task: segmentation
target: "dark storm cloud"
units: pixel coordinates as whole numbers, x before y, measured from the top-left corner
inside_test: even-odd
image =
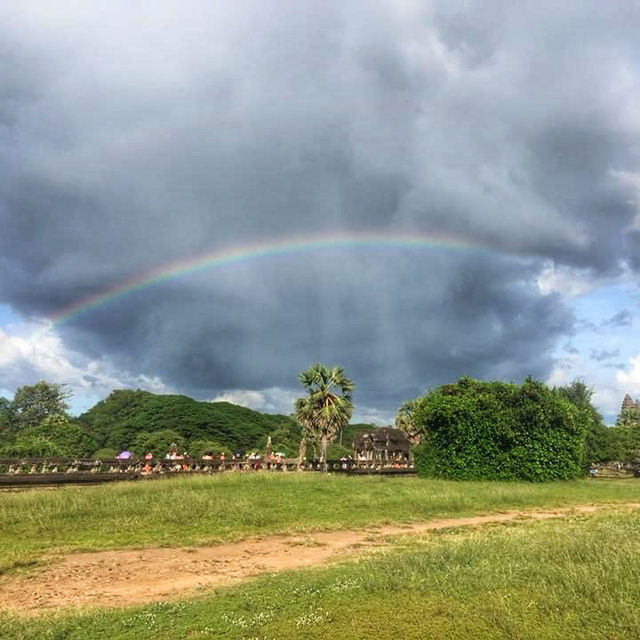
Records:
[[[160,375],[175,387],[206,396],[216,390],[295,385],[295,373],[313,361],[341,362],[358,382],[361,402],[388,410],[425,388],[465,374],[512,379],[549,373],[553,346],[572,329],[572,317],[557,295],[541,295],[535,280],[546,263],[588,268],[596,275],[618,273],[625,263],[633,265],[638,133],[638,9],[628,3],[536,3],[528,7],[504,3],[236,2],[231,6],[196,1],[80,4],[27,2],[0,12],[0,299],[26,314],[45,315],[147,269],[214,248],[293,235],[362,230],[453,234],[495,252],[339,252],[252,262],[141,291],[72,320],[62,330],[66,340],[85,353],[111,357],[130,371]]]

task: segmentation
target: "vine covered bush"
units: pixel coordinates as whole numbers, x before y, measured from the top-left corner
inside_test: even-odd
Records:
[[[581,475],[584,461],[585,427],[577,407],[556,391],[539,382],[528,379],[521,385],[498,382],[482,382],[463,377],[457,383],[441,386],[415,401],[412,414],[413,428],[420,434],[421,442],[414,450],[415,465],[420,475],[456,479],[520,479],[534,481],[569,479]]]

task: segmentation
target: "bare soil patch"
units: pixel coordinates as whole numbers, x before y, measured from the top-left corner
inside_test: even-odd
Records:
[[[27,576],[6,576],[0,582],[0,609],[31,615],[62,607],[118,607],[193,595],[196,588],[230,585],[243,579],[261,574],[321,565],[334,559],[386,544],[388,537],[420,534],[434,530],[506,522],[519,518],[539,519],[556,518],[574,514],[592,513],[607,508],[640,508],[640,503],[621,505],[584,505],[545,511],[512,511],[472,517],[440,519],[427,522],[315,533],[306,535],[281,535],[204,547],[152,548],[67,554]]]

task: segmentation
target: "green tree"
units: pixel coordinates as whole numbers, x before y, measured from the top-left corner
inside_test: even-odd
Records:
[[[617,427],[627,428],[631,428],[640,429],[640,411],[636,408],[623,408],[620,412],[617,418],[616,423]]]
[[[164,429],[151,432],[143,431],[137,435],[132,445],[132,449],[137,455],[141,456],[147,453],[152,453],[154,457],[162,457],[166,455],[171,444],[176,444],[181,455],[185,451],[186,440],[181,434],[174,430],[170,429]]]
[[[97,444],[95,440],[83,427],[70,421],[68,417],[60,414],[51,414],[45,418],[39,426],[27,432],[31,434],[48,438],[51,441],[62,451],[62,455],[69,457],[90,457],[97,447]]]
[[[153,432],[169,429],[180,434],[185,441],[202,440],[218,441],[234,451],[243,451],[254,448],[270,434],[274,434],[280,427],[291,430],[293,440],[298,427],[289,416],[264,414],[225,402],[200,402],[186,396],[172,395],[156,395],[146,391],[117,390],[77,419],[97,440],[99,446],[117,448],[132,447],[138,434],[142,432]],[[296,448],[300,438],[296,434],[295,443]]]
[[[417,400],[411,400],[405,402],[398,411],[395,420],[395,427],[403,431],[411,443],[415,445],[420,443],[421,436],[420,430],[415,422],[415,412],[417,405]]]
[[[352,392],[355,386],[351,380],[346,377],[342,367],[336,366],[330,368],[317,363],[299,374],[299,379],[307,392],[307,396],[296,400],[294,407],[294,417],[304,429],[303,441],[319,436],[321,447],[321,459],[324,469],[327,469],[326,453],[328,440],[332,439],[337,430],[344,428],[349,422],[353,413]]]
[[[96,459],[110,460],[115,458],[119,452],[115,449],[106,447],[108,448],[101,448],[92,453],[92,457]]]
[[[2,448],[2,455],[8,457],[24,458],[31,457],[66,457],[65,453],[61,447],[46,436],[26,433],[19,435],[13,442],[6,445]]]
[[[69,406],[66,401],[71,397],[71,393],[64,389],[64,385],[51,383],[42,380],[34,385],[21,387],[16,391],[11,406],[19,430],[37,427],[47,416],[56,415],[66,415]]]
[[[12,402],[6,398],[0,396],[0,438],[5,441],[13,434],[15,427],[15,414],[12,406]]]
[[[302,433],[299,446],[298,455],[298,470],[299,470],[306,455],[307,447],[316,439],[316,435],[313,408],[308,397],[296,399],[294,403],[294,410],[293,417],[296,422],[300,425]]]
[[[627,394],[624,399],[622,405],[621,410],[617,418],[615,426],[607,430],[610,436],[609,441],[609,448],[613,451],[613,455],[608,459],[629,463],[636,465],[640,464],[640,409],[637,403]]]
[[[577,407],[560,395],[559,391],[549,389],[542,383],[528,379],[521,385],[498,382],[482,382],[462,377],[457,383],[438,387],[417,400],[413,420],[421,436],[421,444],[414,448],[414,458],[417,470],[422,475],[466,480],[475,479],[522,479],[536,481],[574,478],[583,473],[585,429]]]
[[[4,449],[13,455],[51,456],[80,458],[91,456],[97,447],[96,441],[79,425],[71,422],[67,416],[56,414],[50,414],[36,427],[21,430],[12,443],[5,445]]]
[[[595,463],[606,462],[617,459],[615,448],[613,445],[614,435],[609,428],[605,426],[602,417],[592,403],[593,388],[587,386],[583,380],[575,379],[571,384],[557,388],[559,394],[574,405],[579,410],[579,418],[584,426],[586,434],[585,439],[585,466]]]

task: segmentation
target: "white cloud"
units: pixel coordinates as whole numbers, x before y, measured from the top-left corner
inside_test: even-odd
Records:
[[[44,379],[51,383],[65,384],[79,405],[86,405],[83,399],[104,397],[114,389],[128,387],[144,389],[157,393],[165,393],[170,390],[158,376],[133,375],[125,371],[118,370],[106,359],[90,359],[66,347],[60,335],[51,327],[25,323],[10,325],[4,329],[0,328],[0,389],[13,393],[20,386],[33,384],[39,380]],[[75,404],[72,398],[72,411]]]
[[[562,362],[557,362],[556,366],[546,380],[546,384],[552,387],[563,386],[567,384],[570,384],[573,378],[569,364],[567,360],[560,361]]]
[[[228,402],[266,413],[275,413],[287,415],[292,413],[295,399],[300,396],[300,392],[277,387],[273,387],[260,390],[236,389],[227,390],[211,399],[212,402]]]
[[[212,398],[211,402],[228,402],[262,412],[289,415],[293,412],[294,400],[304,394],[301,390],[294,390],[277,387],[272,387],[266,389],[258,390],[236,389],[226,391]],[[371,407],[363,406],[356,404],[354,413],[351,423],[371,423],[379,425],[388,425],[393,424],[394,416]]]
[[[614,378],[610,369],[605,369],[590,362],[579,355],[569,354],[556,360],[556,365],[546,380],[546,384],[552,387],[564,386],[569,384],[576,379],[585,381],[587,385],[593,388],[593,404],[603,416],[607,424],[613,423],[619,411],[622,400],[626,392],[633,393],[633,388],[629,386],[624,370],[618,370]],[[640,383],[640,370],[637,376]]]
[[[618,370],[616,373],[616,379],[620,388],[624,389],[624,393],[628,393],[635,396],[636,395],[640,396],[640,354],[629,358],[629,368],[626,370]]]
[[[234,390],[227,391],[212,398],[211,402],[227,402],[255,410],[262,410],[266,403],[266,399],[263,393],[258,391],[236,389]]]
[[[566,298],[574,298],[590,291],[600,285],[594,286],[594,280],[592,272],[588,269],[578,269],[549,262],[545,266],[538,278],[538,287],[542,294],[558,293]]]
[[[395,416],[390,413],[377,410],[371,407],[356,407],[354,415],[351,421],[353,423],[361,423],[374,424],[378,426],[393,426],[395,421]]]
[[[603,383],[598,384],[594,389],[593,402],[600,412],[605,418],[605,423],[614,423],[621,406],[622,400],[626,392],[624,386],[617,385],[613,382],[609,384]]]
[[[561,386],[569,384],[575,379],[584,380],[589,386],[593,386],[593,403],[604,417],[606,423],[612,424],[620,410],[621,404],[625,394],[629,393],[633,397],[640,397],[640,354],[628,358],[628,368],[618,368],[614,374],[612,370],[596,366],[580,357],[571,355],[557,359],[555,368],[547,379],[547,384],[551,386]]]
[[[567,299],[579,297],[597,290],[602,287],[631,282],[635,280],[633,272],[625,261],[621,260],[617,262],[618,273],[614,276],[602,277],[597,277],[593,270],[588,268],[577,268],[559,264],[549,260],[545,265],[537,280],[538,287],[541,293],[545,294],[556,293]]]

